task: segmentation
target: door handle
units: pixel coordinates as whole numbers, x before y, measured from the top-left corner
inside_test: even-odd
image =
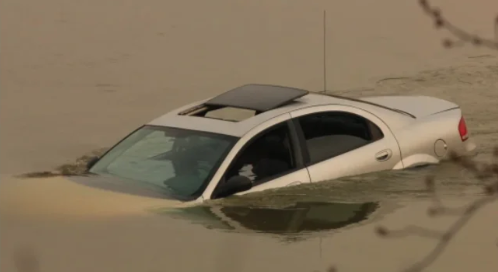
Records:
[[[377,161],[387,161],[392,155],[392,153],[390,149],[385,149],[387,150],[383,150],[377,153],[376,153],[375,157]]]

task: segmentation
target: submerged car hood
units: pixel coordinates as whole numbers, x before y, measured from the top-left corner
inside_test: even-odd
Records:
[[[59,177],[19,179],[11,179],[3,180],[0,184],[0,211],[1,215],[22,216],[57,216],[66,218],[73,217],[79,218],[83,217],[135,215],[143,215],[152,214],[153,209],[171,208],[189,206],[194,202],[182,202],[162,194],[155,193],[148,189],[123,183],[116,179],[101,176],[81,177]]]

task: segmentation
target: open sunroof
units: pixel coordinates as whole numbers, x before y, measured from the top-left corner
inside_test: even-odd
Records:
[[[248,84],[231,90],[221,94],[205,102],[204,105],[211,106],[215,106],[239,108],[253,110],[260,112],[262,112],[277,108],[303,96],[307,95],[310,91],[289,87],[258,84]]]

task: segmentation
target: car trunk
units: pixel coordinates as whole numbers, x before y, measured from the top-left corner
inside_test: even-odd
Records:
[[[441,99],[432,97],[424,96],[377,96],[375,97],[369,97],[361,98],[361,100],[376,104],[393,109],[405,112],[410,114],[417,118],[421,118],[441,112],[448,110],[453,109],[459,108],[459,106],[451,102]]]

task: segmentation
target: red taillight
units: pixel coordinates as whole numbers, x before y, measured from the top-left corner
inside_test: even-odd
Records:
[[[468,131],[465,120],[462,116],[461,118],[458,127],[459,133],[462,141],[466,141],[468,138]]]

